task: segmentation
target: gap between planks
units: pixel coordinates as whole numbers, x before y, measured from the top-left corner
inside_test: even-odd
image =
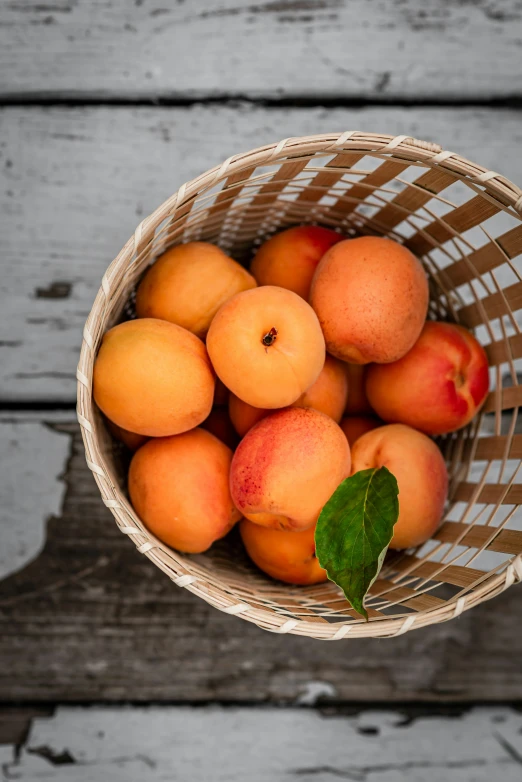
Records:
[[[520,110],[522,106],[522,92],[499,97],[484,97],[479,94],[473,95],[440,96],[430,97],[422,96],[407,98],[397,94],[384,97],[361,95],[351,96],[319,94],[314,95],[290,94],[285,97],[276,98],[261,94],[254,96],[243,93],[204,94],[193,96],[169,92],[162,93],[108,96],[102,92],[80,94],[73,92],[38,92],[9,95],[0,92],[0,109],[13,107],[38,108],[64,107],[71,108],[94,107],[137,108],[141,107],[172,108],[190,108],[196,106],[217,106],[228,108],[243,106],[266,109],[332,109],[399,108],[443,108],[459,110],[465,108],[505,110]]]

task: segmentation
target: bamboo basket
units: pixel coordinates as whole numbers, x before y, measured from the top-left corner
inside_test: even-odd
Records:
[[[186,184],[141,223],[106,272],[84,330],[78,373],[78,417],[82,430],[88,464],[121,532],[129,536],[139,550],[174,581],[225,613],[236,615],[266,630],[332,640],[353,637],[390,637],[455,617],[522,580],[522,483],[521,478],[522,436],[516,422],[522,394],[519,378],[522,365],[522,282],[520,258],[522,251],[522,191],[507,179],[434,144],[406,137],[352,131],[288,139],[234,156]],[[249,562],[234,534],[203,555],[185,556],[167,547],[149,533],[132,509],[125,488],[125,471],[120,454],[92,400],[92,368],[102,335],[112,325],[132,315],[132,298],[137,282],[156,256],[172,245],[197,239],[214,243],[247,265],[255,248],[275,231],[306,222],[336,229],[349,237],[362,234],[385,235],[403,243],[422,260],[430,280],[430,318],[459,322],[472,330],[487,350],[491,368],[491,391],[479,416],[465,429],[439,440],[450,472],[450,496],[443,523],[432,539],[418,549],[389,556],[367,599],[368,623],[354,612],[334,583],[305,587],[290,587],[268,579]]]

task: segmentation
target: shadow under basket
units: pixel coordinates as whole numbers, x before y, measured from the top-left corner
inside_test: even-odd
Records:
[[[396,137],[354,131],[289,139],[232,157],[185,185],[141,223],[107,271],[86,324],[78,371],[78,417],[82,430],[88,464],[120,530],[178,586],[186,588],[221,611],[252,622],[266,630],[332,640],[354,637],[389,637],[459,616],[463,611],[499,594],[522,577],[522,482],[521,477],[522,435],[516,421],[522,400],[521,266],[522,240],[522,191],[507,179],[434,144],[403,136]],[[172,245],[195,240],[213,242],[246,265],[258,245],[278,230],[304,223],[321,224],[350,237],[363,234],[383,235],[403,243],[422,261],[430,279],[430,318],[460,323],[472,330],[485,348],[490,362],[491,390],[480,415],[466,429],[439,439],[450,473],[450,493],[444,521],[432,539],[418,549],[390,555],[367,599],[368,623],[355,612],[334,583],[292,588],[267,578],[248,561],[235,533],[202,555],[186,556],[168,548],[149,533],[131,507],[125,488],[126,477],[117,444],[112,440],[92,399],[92,365],[105,330],[125,318],[138,280],[158,255]]]

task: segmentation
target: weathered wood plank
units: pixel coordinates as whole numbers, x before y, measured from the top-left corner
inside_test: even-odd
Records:
[[[522,183],[522,129],[519,112],[510,110],[377,108],[354,111],[313,109],[255,109],[242,105],[235,109],[199,106],[186,109],[147,108],[9,109],[0,111],[0,202],[3,307],[0,312],[0,399],[73,401],[75,394],[75,369],[83,325],[105,270],[139,222],[181,184],[234,153],[287,136],[354,127],[390,133],[407,133],[434,140]]]
[[[197,0],[170,2],[111,0],[92,2],[69,0],[9,2],[0,2],[0,95],[51,94],[144,97],[215,96],[235,94],[259,95],[277,98],[299,94],[303,96],[385,98],[497,97],[520,94],[519,70],[522,33],[522,8],[518,0],[451,3],[446,0],[397,0],[379,4],[365,0],[273,0],[241,3],[234,0]]]
[[[462,782],[519,781],[522,758],[522,715],[508,708],[478,709],[453,717],[426,715],[407,721],[401,713],[364,711],[356,715],[324,714],[309,710],[193,708],[62,708],[51,717],[36,718],[17,758],[13,747],[4,749],[3,780],[21,779],[28,782],[51,778],[57,782],[94,782],[98,780],[158,782],[169,779],[205,782],[209,780],[232,782],[298,779],[327,781],[339,778],[356,782]]]
[[[371,701],[464,701],[513,700],[522,699],[522,653],[520,589],[515,588],[453,621],[385,641],[349,640],[329,644],[299,637],[271,635],[240,619],[220,613],[185,590],[176,587],[118,531],[109,511],[103,506],[90,472],[86,468],[80,434],[69,413],[2,416],[0,443],[5,447],[14,427],[43,426],[70,442],[71,452],[64,478],[67,487],[62,505],[47,522],[47,543],[38,558],[0,583],[0,702],[110,701],[251,702],[311,703],[319,696],[330,702]],[[40,486],[30,481],[24,484],[23,511],[41,521]],[[43,472],[39,451],[26,448],[27,472],[33,459]],[[8,525],[24,524],[13,503]]]

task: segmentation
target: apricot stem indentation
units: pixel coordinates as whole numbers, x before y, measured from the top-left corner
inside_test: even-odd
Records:
[[[277,329],[273,326],[267,333],[263,335],[262,340],[262,344],[266,347],[273,345],[277,337],[278,333]]]

